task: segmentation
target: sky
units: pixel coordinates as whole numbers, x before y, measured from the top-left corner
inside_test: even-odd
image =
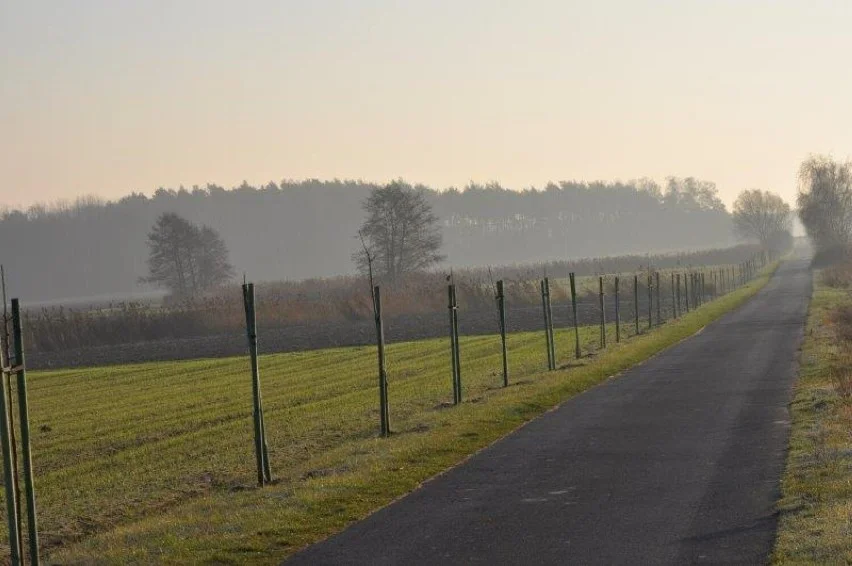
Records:
[[[643,177],[692,176],[714,181],[728,206],[743,188],[769,189],[793,202],[798,164],[811,153],[827,153],[844,160],[852,153],[851,1],[737,1],[400,0],[264,0],[244,1],[0,0],[0,206],[20,207],[90,194],[112,199],[137,191],[150,194],[161,186],[253,183],[308,178],[347,178],[381,182],[400,177],[440,188],[494,180],[510,188],[541,187],[550,180],[626,180]]]

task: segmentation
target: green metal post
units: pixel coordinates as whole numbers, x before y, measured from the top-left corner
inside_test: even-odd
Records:
[[[581,357],[579,335],[577,311],[577,306],[575,282],[575,275],[572,271],[569,275],[571,296],[575,339],[575,356],[577,360]]]
[[[265,440],[264,435],[258,361],[258,349],[254,294],[254,286],[251,282],[243,285],[244,305],[245,309],[247,334],[251,364],[253,400],[253,414],[258,485],[263,488],[267,480],[268,464],[266,460]]]
[[[691,274],[687,273],[684,276],[684,300],[686,313],[688,314],[690,311],[690,277]]]
[[[546,342],[547,366],[548,370],[553,370],[553,362],[551,354],[551,344],[550,342],[551,338],[549,328],[549,322],[547,305],[546,286],[546,279],[541,279],[540,284],[541,300],[542,304],[544,323],[544,327]]]
[[[548,330],[550,350],[550,357],[552,364],[551,370],[556,370],[557,364],[555,349],[555,343],[554,330],[552,306],[549,278],[545,277],[546,305],[548,324]]]
[[[460,353],[460,344],[458,320],[458,310],[459,310],[455,284],[452,285],[453,317],[453,324],[455,348],[456,376],[456,386],[458,402],[460,403],[463,401],[462,384],[461,372]]]
[[[617,275],[614,279],[615,311],[615,321],[616,339],[616,343],[620,343],[620,319],[619,278]]]
[[[7,409],[9,417],[9,437],[11,448],[11,456],[13,476],[13,489],[15,496],[15,505],[19,511],[16,522],[18,536],[17,545],[23,554],[23,528],[21,519],[22,509],[19,484],[18,469],[17,445],[13,415],[13,397],[11,385],[11,375],[4,380],[7,396]],[[0,264],[0,283],[3,306],[2,310],[3,322],[2,334],[0,334],[0,345],[2,345],[2,352],[0,352],[0,367],[6,367],[11,364],[12,355],[11,348],[12,337],[10,333],[11,317],[7,310],[7,300],[4,265]]]
[[[675,279],[675,275],[672,271],[671,276],[672,310],[672,318],[675,319],[677,318],[676,302]]]
[[[699,308],[701,301],[701,288],[700,273],[693,273],[693,297],[695,308]]]
[[[388,383],[386,367],[385,348],[385,340],[383,326],[382,304],[381,299],[380,286],[376,285],[373,290],[374,310],[377,335],[377,346],[379,387],[380,415],[380,433],[382,437],[386,437],[390,435],[389,414]]]
[[[509,380],[509,375],[507,354],[506,331],[505,299],[504,290],[504,284],[502,279],[497,282],[497,300],[499,315],[501,341],[503,380],[503,386],[508,388]]]
[[[696,308],[700,306],[702,301],[701,282],[700,273],[696,273],[694,276],[694,286],[695,293],[694,297]]]
[[[695,273],[690,273],[690,301],[692,309],[695,310],[698,306],[697,302],[696,285],[696,277]]]
[[[5,495],[9,536],[11,564],[16,565],[21,564],[21,556],[22,550],[19,544],[20,539],[18,527],[19,523],[19,512],[14,491],[14,470],[12,464],[12,452],[9,427],[13,416],[8,413],[8,400],[6,383],[10,376],[4,369],[1,375],[3,382],[0,386],[0,421],[0,441],[2,441],[2,453]]]
[[[603,277],[599,276],[599,287],[600,309],[600,348],[606,348],[606,321],[604,297],[604,292]]]
[[[681,299],[681,275],[679,272],[676,276],[676,292],[677,300],[675,309],[676,317],[682,316]]]
[[[695,308],[698,308],[700,305],[701,294],[700,285],[700,275],[697,273],[693,273],[693,299]]]
[[[660,287],[660,273],[655,271],[656,304],[657,321],[658,325],[662,324]]]
[[[37,523],[37,515],[31,451],[26,376],[26,370],[19,300],[11,299],[15,360],[17,371],[18,411],[20,423],[25,494],[27,503],[27,526],[30,560],[31,564],[35,566],[39,565],[39,547]]]
[[[652,283],[653,281],[650,272],[647,279],[648,303],[648,329],[650,330],[652,327],[653,298],[652,291]]]
[[[453,284],[448,284],[448,301],[449,323],[449,329],[452,378],[453,403],[457,405],[460,401],[458,395],[458,387],[457,389],[458,375],[455,333],[455,316],[453,298]]]
[[[634,295],[634,306],[635,332],[637,336],[640,332],[639,323],[639,304],[638,299],[639,295],[638,290],[638,275],[634,275],[633,287]]]

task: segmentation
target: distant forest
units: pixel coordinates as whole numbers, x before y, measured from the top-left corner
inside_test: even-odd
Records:
[[[357,181],[304,180],[255,187],[245,184],[230,190],[217,186],[157,190],[151,198],[137,192],[114,202],[85,197],[72,203],[34,206],[24,211],[7,210],[0,213],[0,262],[5,264],[10,291],[28,302],[122,294],[147,290],[138,280],[147,273],[147,235],[159,214],[172,211],[195,223],[203,223],[219,231],[228,249],[236,272],[256,281],[324,277],[355,272],[351,254],[360,248],[356,233],[364,217],[360,204],[376,185]],[[441,221],[448,266],[477,266],[527,263],[633,253],[662,252],[724,246],[733,243],[730,216],[717,196],[714,184],[691,178],[670,178],[661,186],[649,180],[609,183],[564,182],[516,192],[495,184],[437,191],[418,184]]]

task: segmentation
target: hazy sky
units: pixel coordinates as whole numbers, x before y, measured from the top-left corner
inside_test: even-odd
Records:
[[[852,1],[582,1],[413,0],[291,1],[68,1],[0,0],[0,205],[26,205],[89,193],[115,198],[136,190],[151,194],[158,186],[258,183],[285,178],[360,178],[377,182],[399,177],[440,187],[494,179],[514,189],[560,179],[605,180],[691,175],[715,181],[728,204],[743,187],[767,188],[793,199],[797,164],[810,153],[823,152],[847,159],[852,135]]]

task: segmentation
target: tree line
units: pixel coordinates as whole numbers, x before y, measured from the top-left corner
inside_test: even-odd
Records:
[[[0,261],[6,265],[10,285],[31,301],[122,294],[152,288],[139,282],[149,274],[147,237],[160,215],[174,213],[200,229],[204,226],[216,233],[230,252],[233,273],[246,273],[254,280],[302,279],[355,272],[352,256],[363,248],[357,235],[366,218],[361,207],[379,185],[357,181],[307,181],[272,183],[255,187],[245,183],[230,190],[211,184],[203,187],[159,189],[150,198],[137,192],[115,201],[86,200],[0,212]],[[734,242],[731,215],[725,210],[712,183],[691,178],[671,178],[661,185],[647,179],[625,182],[562,182],[516,192],[494,183],[440,191],[421,185],[398,184],[420,196],[427,206],[443,245],[437,255],[446,256],[446,266],[478,266],[536,262],[575,258],[727,246]]]

